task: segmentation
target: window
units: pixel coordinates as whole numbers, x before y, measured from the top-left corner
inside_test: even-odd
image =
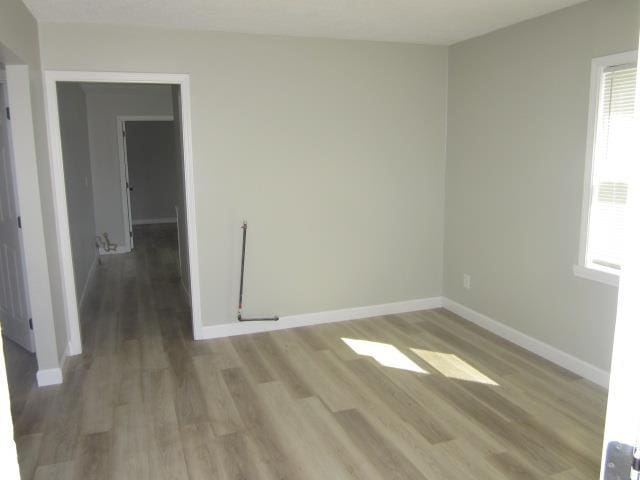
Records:
[[[630,170],[634,158],[634,117],[637,53],[632,52],[601,58],[593,60],[589,129],[580,250],[580,263],[573,271],[578,275],[617,286],[619,272],[622,267],[622,252],[624,245],[624,227]]]

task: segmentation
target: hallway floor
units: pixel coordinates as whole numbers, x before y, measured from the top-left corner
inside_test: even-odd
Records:
[[[82,314],[83,355],[68,359],[63,386],[27,389],[17,411],[15,428],[23,479],[138,479],[274,479],[317,480],[342,479],[487,479],[543,479],[566,480],[598,477],[606,392],[592,384],[443,310],[437,310],[198,342],[192,340],[189,309],[178,277],[175,228],[155,226],[135,229],[136,253],[103,257]]]

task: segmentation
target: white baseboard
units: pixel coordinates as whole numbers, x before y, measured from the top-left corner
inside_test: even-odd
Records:
[[[195,333],[195,338],[199,340],[225,337],[337,322],[425,310],[443,307],[473,323],[538,355],[605,388],[608,387],[609,373],[552,346],[534,338],[452,300],[444,297],[432,297],[422,299],[314,313],[284,316],[277,322],[240,322],[217,325],[204,326]]]
[[[143,219],[133,220],[132,223],[134,225],[139,225],[160,224],[164,224],[175,223],[177,222],[177,218],[173,217],[174,218],[171,217],[167,218],[163,218]]]
[[[427,298],[369,306],[351,308],[329,311],[296,315],[284,316],[277,321],[269,322],[240,322],[202,327],[195,335],[196,339],[208,339],[240,335],[322,324],[374,317],[378,316],[396,314],[437,308],[442,306],[442,297],[437,297]]]
[[[99,257],[97,254],[93,261],[86,278],[80,297],[78,304],[78,310],[82,312],[82,310],[88,289],[95,274],[96,268],[98,261]]]
[[[609,373],[599,368],[539,340],[529,336],[483,314],[445,297],[442,301],[442,306],[446,309],[487,330],[516,344],[548,360],[607,389],[609,381]]]
[[[68,356],[74,356],[79,355],[82,353],[82,349],[77,349],[73,346],[71,342],[69,342],[65,351],[64,359],[65,361]],[[64,367],[64,361],[60,361],[62,362],[60,363],[61,367]]]
[[[75,354],[72,347],[71,342],[68,342],[66,347],[59,360],[60,368],[41,369],[36,372],[37,386],[42,387],[59,384],[63,383],[63,376],[62,372],[68,357]]]
[[[60,384],[63,382],[62,372],[61,368],[53,368],[49,369],[38,370],[36,374],[37,382],[38,386],[41,387]]]
[[[101,255],[106,255],[119,254],[128,253],[131,251],[128,247],[118,245],[115,250],[106,251],[101,248],[103,247],[100,248],[99,253]]]

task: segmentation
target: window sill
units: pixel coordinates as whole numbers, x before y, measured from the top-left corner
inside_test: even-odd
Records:
[[[606,284],[611,286],[618,287],[619,283],[619,275],[591,268],[586,267],[579,265],[574,265],[573,270],[575,275],[579,277],[595,281]]]

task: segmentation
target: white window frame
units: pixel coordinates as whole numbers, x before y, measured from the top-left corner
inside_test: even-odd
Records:
[[[599,101],[602,79],[605,69],[614,66],[626,64],[637,64],[638,51],[629,51],[622,53],[594,58],[591,67],[591,84],[590,89],[586,155],[582,207],[579,253],[578,264],[573,269],[576,276],[592,280],[617,287],[619,282],[619,272],[594,265],[587,265],[586,261],[592,191],[592,182],[596,129],[598,121],[599,107]]]

